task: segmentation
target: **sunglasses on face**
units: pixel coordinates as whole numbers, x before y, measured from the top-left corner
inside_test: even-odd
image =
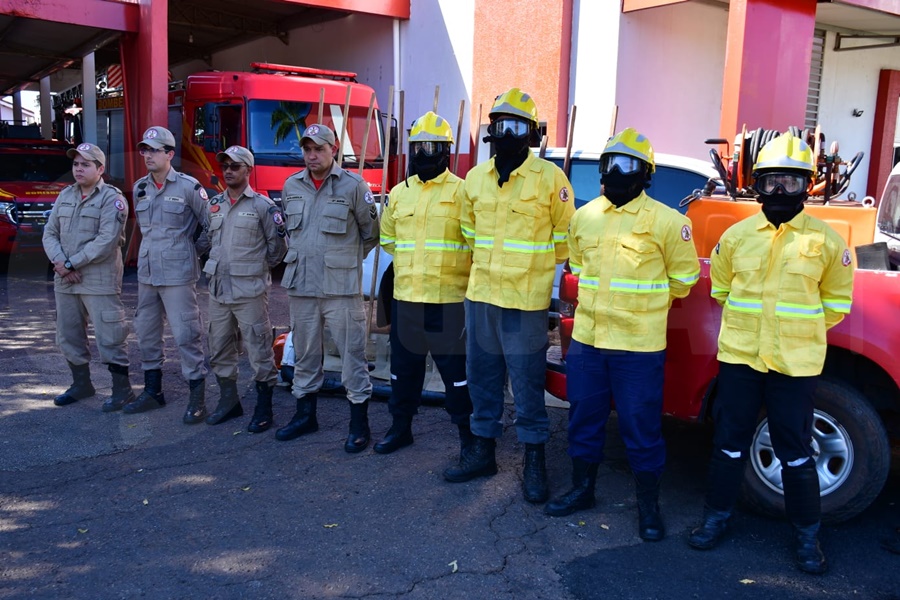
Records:
[[[154,155],[158,153],[167,151],[163,148],[153,148],[148,146],[144,146],[139,149],[140,156]]]
[[[808,179],[806,175],[794,173],[765,173],[758,176],[756,182],[756,188],[758,192],[766,195],[773,194],[779,189],[786,195],[799,195],[806,191],[808,186]]]
[[[237,172],[245,165],[242,163],[222,163],[221,166],[223,171],[233,171]]]
[[[509,134],[517,138],[521,138],[525,137],[529,134],[531,127],[529,123],[513,118],[499,118],[491,123],[488,128],[488,132],[491,136],[499,138]]]

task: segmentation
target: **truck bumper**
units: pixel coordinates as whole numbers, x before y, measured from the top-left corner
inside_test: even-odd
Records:
[[[567,400],[566,385],[566,371],[565,362],[562,356],[561,348],[558,346],[552,346],[548,349],[545,376],[545,390],[552,395],[562,400]]]

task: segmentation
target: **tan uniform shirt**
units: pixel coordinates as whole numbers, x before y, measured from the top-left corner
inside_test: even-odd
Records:
[[[280,263],[286,252],[284,220],[281,212],[272,200],[256,192],[248,185],[235,203],[231,203],[227,191],[214,196],[208,203],[210,255],[203,269],[208,276],[210,296],[219,302],[230,303],[248,300],[260,296],[271,286],[271,269]]]
[[[118,189],[101,181],[87,197],[82,200],[80,187],[76,184],[64,188],[56,200],[44,230],[42,240],[45,251],[51,261],[70,261],[75,269],[81,273],[82,279],[81,283],[67,283],[56,274],[54,281],[56,290],[62,293],[100,295],[120,294],[122,286],[123,264],[121,248],[125,242],[124,228],[128,213],[127,203]]]
[[[288,295],[313,297],[350,296],[361,294],[362,259],[377,244],[379,233],[374,197],[363,179],[356,174],[342,169],[335,162],[320,189],[316,190],[308,170],[296,173],[286,180],[282,194],[289,238],[289,248],[285,258],[286,266],[281,285],[287,289]]]
[[[162,188],[158,190],[150,174],[138,180],[134,186],[135,212],[140,226],[142,237],[138,259],[138,282],[158,286],[194,284],[199,277],[200,271],[196,241],[200,230],[207,227],[207,194],[197,180],[170,168]]]

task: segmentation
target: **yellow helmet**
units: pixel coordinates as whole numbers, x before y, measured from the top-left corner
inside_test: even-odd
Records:
[[[767,143],[758,153],[753,169],[754,176],[759,170],[781,170],[786,169],[803,171],[813,178],[816,174],[816,161],[811,148],[801,139],[788,132]]]
[[[539,123],[536,105],[530,96],[518,88],[515,87],[497,96],[491,109],[489,115],[493,119],[495,116],[503,114],[510,115],[522,118],[530,122],[534,128],[539,128]]]
[[[633,157],[644,161],[649,167],[648,173],[651,174],[655,172],[655,162],[653,149],[648,138],[639,133],[634,128],[627,128],[610,138],[601,154],[601,161],[604,154],[621,154]]]
[[[410,143],[419,142],[442,142],[453,143],[452,129],[447,121],[433,111],[429,111],[413,122],[408,140]]]

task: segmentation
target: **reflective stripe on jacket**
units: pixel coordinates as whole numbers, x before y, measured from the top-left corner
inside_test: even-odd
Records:
[[[582,343],[598,348],[646,352],[665,350],[668,311],[672,301],[686,296],[699,279],[699,262],[691,234],[691,223],[688,218],[643,194],[620,208],[616,208],[606,197],[602,196],[581,207],[572,218],[569,235],[569,261],[573,274],[579,275],[578,304],[575,314],[573,338]]]
[[[724,307],[719,337],[718,360],[729,363],[745,364],[758,371],[766,372],[770,369],[789,376],[813,376],[821,373],[827,348],[826,331],[841,321],[851,308],[853,271],[850,252],[841,236],[821,220],[802,213],[776,229],[761,212],[732,226],[724,233],[711,258],[711,294]]]
[[[471,250],[460,229],[461,203],[456,193],[464,181],[447,170],[439,176],[424,183],[415,175],[391,189],[389,202],[382,215],[381,230],[381,245],[393,258],[395,276],[393,297],[402,301],[440,304],[462,302],[466,291],[471,265]]]
[[[574,210],[574,194],[567,178],[557,166],[529,153],[524,162],[510,174],[509,180],[499,187],[493,158],[473,168],[467,176],[460,192],[463,203],[462,232],[473,251],[473,262],[466,295],[469,300],[522,310],[541,310],[549,307],[556,264],[564,262],[568,256],[567,229]]]

